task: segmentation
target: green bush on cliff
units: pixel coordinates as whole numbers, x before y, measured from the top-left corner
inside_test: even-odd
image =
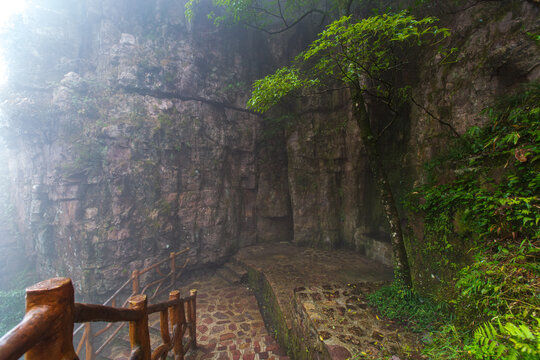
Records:
[[[540,200],[540,83],[532,83],[513,95],[502,98],[492,107],[484,111],[490,120],[484,128],[473,127],[441,158],[434,161],[429,168],[438,170],[439,176],[432,177],[431,182],[412,191],[406,205],[424,219],[424,241],[426,256],[431,256],[434,267],[445,268],[454,274],[453,278],[441,279],[446,289],[456,289],[448,295],[447,303],[455,309],[453,319],[437,331],[425,352],[430,358],[446,359],[538,359],[540,355],[540,285],[538,281],[540,273]]]

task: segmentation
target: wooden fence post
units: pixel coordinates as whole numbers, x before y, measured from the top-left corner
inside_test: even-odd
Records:
[[[190,294],[191,298],[188,303],[188,321],[190,324],[190,336],[192,339],[194,349],[197,345],[196,334],[196,299],[197,291],[196,289],[192,289],[191,291],[190,289]]]
[[[147,300],[146,295],[134,295],[129,300],[129,309],[142,310],[144,314],[142,318],[138,320],[129,322],[129,330],[130,342],[132,350],[139,348],[142,355],[142,360],[151,360],[151,350],[148,325]]]
[[[174,287],[176,279],[176,258],[176,254],[175,252],[171,252],[170,254],[170,258],[171,264],[170,263],[171,271],[171,287],[175,288]]]
[[[139,270],[134,270],[132,273],[132,277],[133,283],[132,281],[133,289],[133,294],[135,295],[139,294],[140,289],[139,284]]]
[[[176,327],[179,334],[175,340],[175,342],[173,345],[173,351],[175,355],[175,360],[184,360],[183,338],[184,328],[183,312],[180,311],[183,309],[183,302],[177,305],[169,308],[169,319],[172,330]],[[180,300],[180,292],[177,290],[172,290],[169,295],[169,300]]]
[[[73,347],[74,307],[74,291],[72,283],[69,278],[53,278],[36,284],[26,289],[26,313],[30,312],[32,309],[44,306],[50,307],[50,312],[58,314],[56,319],[50,328],[43,334],[42,341],[33,346],[26,354],[25,360],[36,360],[43,359],[45,355],[50,359],[54,359],[71,360],[78,359]]]
[[[168,309],[167,309],[160,311],[160,333],[162,338],[163,344],[169,345],[171,343],[171,339],[169,329],[169,322]]]
[[[86,329],[86,338],[85,342],[86,342],[85,360],[92,360],[94,359],[93,340],[93,336],[91,322],[87,322],[85,325]]]

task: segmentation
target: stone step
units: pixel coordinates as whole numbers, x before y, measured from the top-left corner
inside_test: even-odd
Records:
[[[225,267],[221,267],[223,268],[219,268],[216,272],[216,276],[217,275],[228,283],[232,285],[237,285],[242,283],[242,281],[241,277],[236,274],[235,272]]]
[[[196,359],[238,360],[242,359],[251,360],[273,359],[280,360],[291,360],[279,346],[271,336],[247,338],[236,338],[228,340],[215,342],[211,342],[204,344],[199,344],[199,346],[192,355]]]
[[[101,355],[101,354],[95,357],[96,360],[117,360],[112,358],[111,358],[105,355]]]
[[[112,346],[108,347],[105,352],[99,355],[95,360],[119,360],[128,359],[130,354],[130,345],[129,338],[126,327],[114,341]],[[161,336],[160,326],[159,313],[154,313],[149,316],[149,332],[151,343],[151,348],[154,349],[162,343]]]
[[[233,272],[237,274],[239,278],[243,281],[247,281],[248,274],[248,270],[243,266],[236,262],[231,262],[224,263],[223,267],[228,269]]]
[[[119,338],[115,339],[113,345],[109,344],[104,350],[104,351],[97,356],[95,360],[117,360],[125,358],[128,359],[131,351],[130,348],[130,343],[123,338],[119,337]]]
[[[200,280],[196,286],[200,291],[197,298],[197,330],[198,348],[189,350],[185,360],[290,360],[286,353],[268,333],[265,327],[254,295],[243,285],[231,285],[216,275]],[[102,360],[128,360],[130,355],[129,344],[116,342]],[[149,315],[150,336],[152,349],[155,349],[161,342],[159,331],[159,313]],[[233,268],[223,267],[225,276],[235,275],[238,279],[247,276],[246,272],[239,266]],[[126,332],[119,335],[126,339]],[[168,359],[172,359],[170,353]]]

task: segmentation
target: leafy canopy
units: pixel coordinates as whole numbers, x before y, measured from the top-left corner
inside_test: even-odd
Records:
[[[298,55],[291,66],[284,67],[254,83],[252,96],[246,105],[252,110],[262,113],[279,103],[285,96],[296,90],[317,86],[337,81],[361,91],[374,90],[379,96],[388,96],[391,91],[395,90],[394,86],[383,79],[385,72],[402,68],[404,61],[401,51],[412,46],[419,46],[426,43],[431,45],[450,35],[449,30],[435,26],[436,18],[428,17],[418,20],[403,11],[395,14],[385,14],[373,16],[356,22],[351,16],[344,16],[330,24],[310,46],[308,50]]]

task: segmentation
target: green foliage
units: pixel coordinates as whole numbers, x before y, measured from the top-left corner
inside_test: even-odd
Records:
[[[526,32],[526,34],[529,38],[533,40],[538,44],[540,44],[540,32]]]
[[[0,291],[0,337],[9,331],[21,321],[24,315],[25,301],[25,290],[11,290],[9,291]]]
[[[284,67],[277,70],[276,73],[269,75],[262,79],[256,81],[253,85],[253,92],[251,97],[248,101],[247,106],[252,109],[261,113],[265,112],[278,103],[284,97],[293,91],[306,87],[314,86],[319,83],[317,79],[306,79],[300,77],[300,72],[297,68],[291,67]]]
[[[416,204],[411,207],[416,210],[425,212],[427,216],[434,216],[442,210],[454,211],[459,208],[465,209],[464,217],[469,225],[485,239],[509,239],[538,238],[540,234],[540,214],[538,210],[538,191],[540,187],[540,175],[538,170],[540,155],[540,85],[536,83],[531,85],[523,94],[507,98],[496,106],[485,111],[491,120],[490,125],[482,129],[473,127],[457,145],[462,151],[454,153],[452,158],[445,159],[445,163],[454,163],[457,168],[455,172],[455,180],[448,184],[428,185],[413,192]]]
[[[460,321],[468,326],[474,326],[491,319],[500,318],[523,322],[529,321],[538,312],[539,308],[537,277],[540,272],[540,265],[535,261],[538,257],[539,249],[526,240],[518,246],[511,244],[497,252],[489,255],[477,255],[476,261],[460,270],[455,287],[459,290],[458,297],[455,301],[456,308],[460,317]]]
[[[89,174],[101,170],[104,165],[108,148],[104,145],[97,141],[93,141],[86,139],[77,142],[73,145],[72,150],[73,157],[71,161],[62,164],[60,168],[63,174],[68,177],[82,173]]]
[[[448,322],[435,331],[429,333],[427,339],[426,344],[422,353],[430,359],[458,360],[473,359],[472,354],[465,348],[470,344],[471,339],[468,333],[449,323]]]
[[[450,150],[444,157],[435,161],[429,169],[437,173],[426,186],[415,189],[410,195],[406,206],[421,214],[425,221],[424,238],[429,251],[438,251],[439,265],[454,267],[456,295],[448,301],[455,307],[456,323],[464,331],[459,333],[461,344],[466,344],[467,354],[477,359],[538,359],[538,343],[540,302],[538,278],[540,274],[539,256],[540,220],[540,106],[540,83],[532,83],[514,95],[503,98],[494,106],[484,111],[490,121],[484,128],[472,127]],[[473,262],[463,267],[453,255],[464,251],[451,252],[456,241],[449,241],[450,237],[459,240],[468,248]],[[431,346],[430,351],[437,352],[436,347]]]
[[[526,360],[532,360],[540,358],[540,326],[536,326],[532,331],[526,324],[521,324],[517,325],[511,322],[501,323],[500,320],[496,326],[489,322],[482,325],[475,330],[474,335],[475,343],[467,348],[470,353],[481,359],[502,359],[515,360],[519,359]],[[540,320],[536,318],[538,325],[540,324]]]
[[[383,316],[405,322],[414,332],[423,332],[431,330],[437,327],[449,316],[445,304],[437,304],[428,299],[421,296],[411,289],[395,280],[391,285],[385,286],[373,293],[368,295],[369,304],[376,307]]]
[[[419,20],[403,11],[396,14],[386,14],[373,16],[356,22],[349,16],[344,16],[330,24],[309,47],[308,50],[298,55],[293,65],[279,69],[275,73],[255,82],[252,95],[246,106],[258,112],[264,112],[281,101],[285,96],[294,91],[303,88],[340,83],[360,91],[373,91],[377,96],[388,97],[394,94],[405,98],[408,88],[399,88],[383,80],[383,75],[389,71],[399,69],[403,64],[403,58],[399,52],[404,49],[425,44],[432,45],[449,35],[448,29],[435,27],[433,23],[438,19],[429,17]]]

